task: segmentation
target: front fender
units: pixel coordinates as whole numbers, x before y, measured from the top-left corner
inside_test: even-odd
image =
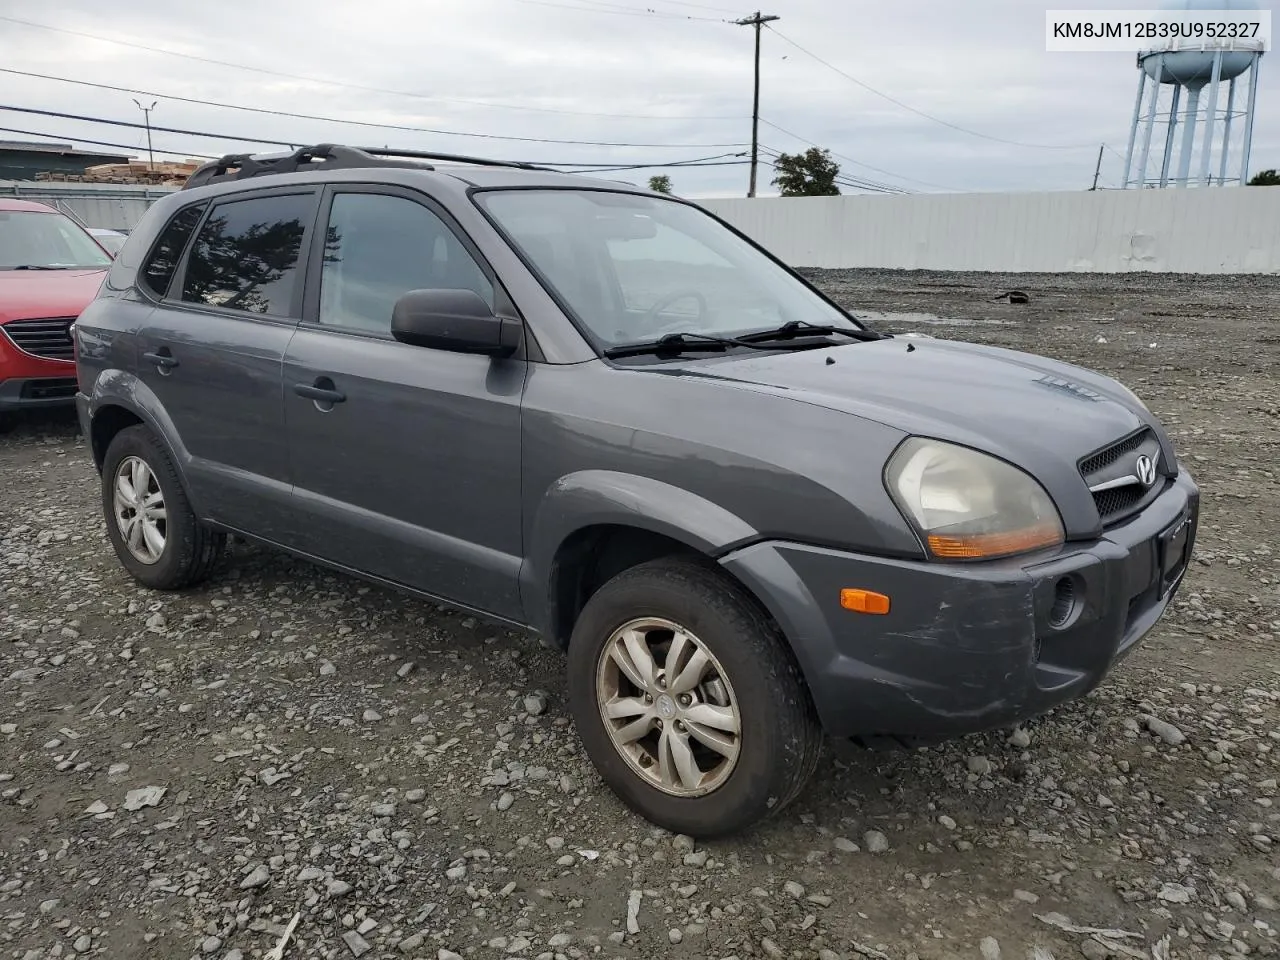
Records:
[[[550,627],[550,581],[556,553],[571,535],[589,527],[606,525],[625,526],[669,537],[714,558],[758,538],[760,533],[741,518],[710,501],[674,485],[642,476],[606,470],[585,470],[564,476],[550,487],[536,507],[527,557],[521,571],[522,602],[529,622],[545,630]]]

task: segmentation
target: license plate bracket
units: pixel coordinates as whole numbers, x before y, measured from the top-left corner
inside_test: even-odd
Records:
[[[1156,556],[1160,598],[1164,598],[1175,588],[1188,567],[1191,525],[1190,511],[1184,511],[1178,519],[1156,537]]]

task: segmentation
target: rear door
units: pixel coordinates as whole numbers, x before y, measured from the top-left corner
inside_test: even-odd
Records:
[[[296,326],[303,298],[303,262],[319,201],[319,188],[292,188],[239,193],[178,215],[192,218],[186,229],[193,237],[176,271],[168,264],[181,254],[165,247],[163,234],[141,281],[163,297],[139,332],[138,374],[169,420],[198,509],[209,519],[274,540],[287,540],[290,477],[282,405],[281,366],[285,348]]]
[[[285,419],[300,529],[296,547],[310,554],[500,616],[520,618],[518,576],[522,553],[520,493],[520,404],[527,366],[522,356],[497,360],[399,343],[390,334],[393,303],[410,289],[472,289],[492,305],[498,302],[493,272],[444,210],[416,191],[344,185],[330,188],[319,219],[325,228],[313,246],[304,319],[289,345],[284,363]]]

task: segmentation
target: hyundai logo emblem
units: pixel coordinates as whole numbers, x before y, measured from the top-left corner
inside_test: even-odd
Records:
[[[1151,487],[1154,483],[1156,479],[1156,469],[1155,464],[1151,457],[1144,454],[1138,456],[1135,461],[1134,468],[1136,477],[1144,487]]]

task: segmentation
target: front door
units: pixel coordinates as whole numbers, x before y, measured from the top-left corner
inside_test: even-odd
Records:
[[[320,217],[327,229],[312,255],[310,290],[304,316],[284,357],[284,408],[296,508],[301,525],[296,549],[480,610],[515,619],[522,614],[517,583],[522,553],[520,491],[520,403],[527,368],[524,359],[491,359],[399,343],[390,334],[393,303],[410,289],[472,289],[493,305],[495,292],[491,274],[446,214],[419,193],[388,188],[333,187]]]
[[[315,219],[318,190],[289,191],[273,190],[213,203],[181,210],[166,228],[141,273],[141,282],[162,299],[139,330],[138,375],[157,400],[174,438],[198,509],[205,518],[272,539],[283,539],[290,501],[288,453],[281,439],[285,429],[280,366],[302,304],[301,265]],[[195,234],[185,261],[175,268],[193,230]]]

